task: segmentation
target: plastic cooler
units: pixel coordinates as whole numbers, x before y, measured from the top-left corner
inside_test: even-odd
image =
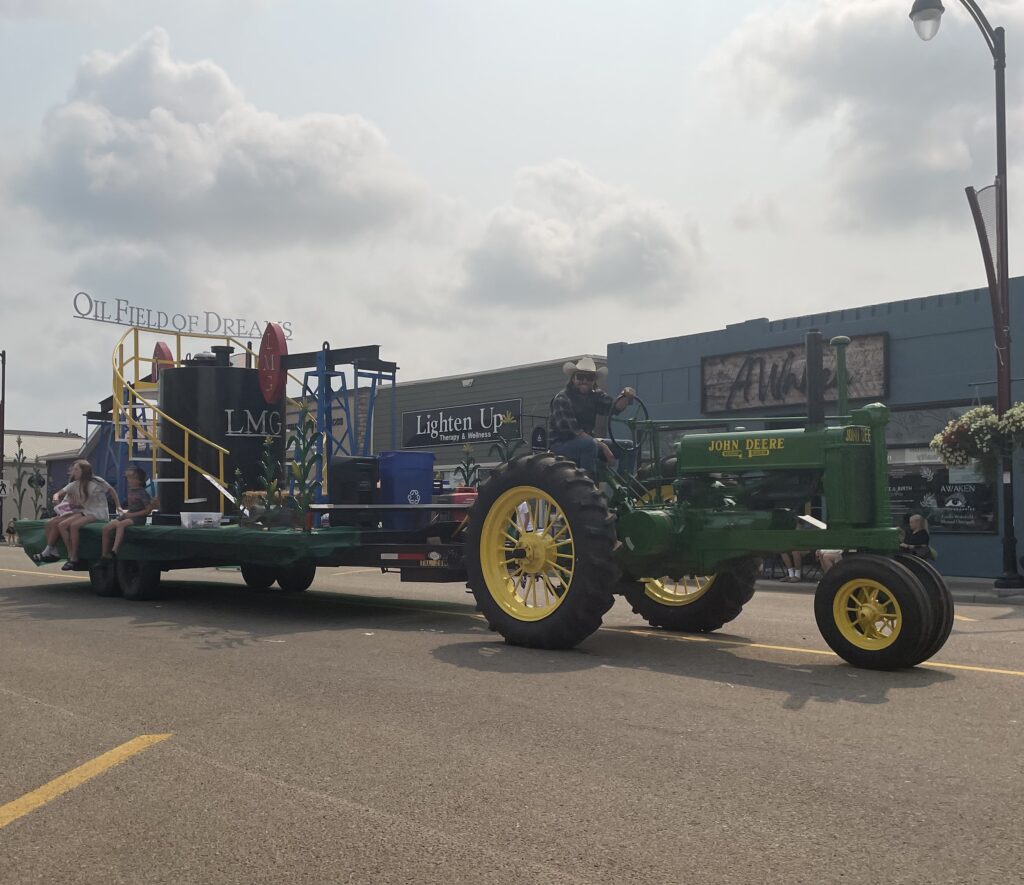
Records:
[[[378,457],[380,485],[379,504],[430,504],[432,499],[434,454],[429,452],[400,452],[381,452]],[[425,512],[384,511],[382,515],[382,526],[389,529],[414,529],[426,523],[429,514]]]

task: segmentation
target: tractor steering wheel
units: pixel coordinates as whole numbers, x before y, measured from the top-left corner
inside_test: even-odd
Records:
[[[609,416],[608,429],[610,441],[624,453],[636,452],[632,472],[639,471],[643,444],[650,434],[649,430],[638,430],[636,425],[638,421],[649,421],[649,413],[644,401],[635,395],[632,401],[621,413]],[[624,439],[616,435],[616,425],[622,425],[630,430],[631,439]]]

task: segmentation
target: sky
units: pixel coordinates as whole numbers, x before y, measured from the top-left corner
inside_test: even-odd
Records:
[[[291,352],[373,344],[400,366],[399,381],[461,374],[605,350],[609,343],[687,335],[758,317],[774,319],[984,286],[985,275],[963,188],[990,184],[995,174],[994,80],[990,52],[962,4],[948,0],[939,35],[924,44],[908,20],[910,0],[635,0],[628,4],[591,0],[333,0],[0,0],[0,347],[7,352],[7,427],[84,432],[83,414],[110,393],[110,355],[123,329],[75,318],[75,293],[163,312],[289,322]],[[1011,275],[1024,273],[1024,216],[1014,197],[1024,193],[1024,12],[1024,2],[982,0],[989,21],[1006,29]]]

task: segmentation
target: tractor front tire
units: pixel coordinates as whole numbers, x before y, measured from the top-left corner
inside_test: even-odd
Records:
[[[481,488],[471,509],[465,536],[465,551],[468,585],[488,623],[508,644],[547,649],[570,649],[597,630],[612,604],[620,574],[614,558],[615,534],[614,521],[605,498],[588,475],[570,461],[549,452],[523,457],[501,466]]]
[[[151,561],[128,560],[119,558],[116,562],[117,580],[121,588],[124,598],[135,601],[141,601],[159,598],[161,571],[159,563]]]
[[[261,565],[243,564],[240,569],[243,580],[248,588],[256,590],[266,590],[279,578],[279,570],[271,566]]]
[[[755,591],[758,563],[753,557],[730,562],[718,572],[709,576],[687,576],[677,579],[667,578],[643,578],[621,584],[620,589],[633,610],[651,625],[672,631],[705,633],[715,631],[738,616]]]
[[[954,600],[941,574],[928,562],[916,556],[908,554],[899,554],[894,558],[909,569],[917,577],[932,605],[935,614],[933,629],[915,665],[931,658],[943,647],[952,630],[954,619]]]
[[[919,579],[907,566],[891,558],[873,555],[852,555],[842,559],[828,570],[818,585],[814,602],[815,618],[822,636],[835,653],[852,665],[867,669],[890,670],[912,667],[921,661],[941,631],[936,622],[940,618]]]

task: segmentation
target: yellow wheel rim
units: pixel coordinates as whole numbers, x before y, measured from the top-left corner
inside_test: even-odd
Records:
[[[482,526],[480,544],[480,561],[485,582],[492,597],[504,612],[521,621],[538,621],[552,614],[565,600],[572,583],[575,563],[575,547],[571,526],[556,501],[544,491],[530,486],[518,486],[503,493],[489,510]]]
[[[869,651],[879,651],[892,645],[899,635],[902,625],[902,614],[899,604],[891,592],[885,585],[871,579],[858,579],[847,582],[840,587],[833,600],[833,614],[835,622],[843,638],[858,648]]]
[[[645,591],[645,595],[660,604],[670,606],[684,606],[692,603],[708,592],[715,580],[715,576],[695,576],[691,575],[675,579],[669,577],[655,578],[641,578]]]

